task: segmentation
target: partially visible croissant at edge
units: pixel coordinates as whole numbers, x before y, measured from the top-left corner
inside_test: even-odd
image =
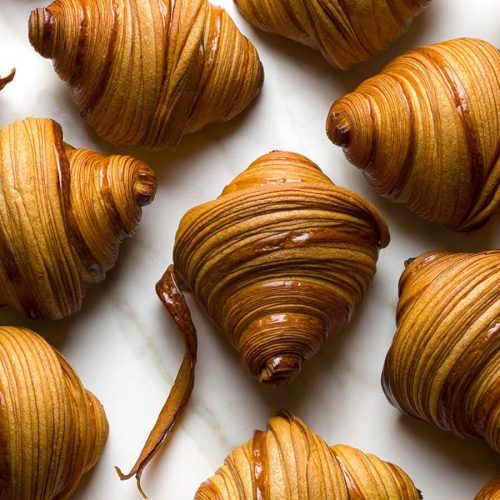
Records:
[[[270,500],[344,500],[353,499],[390,500],[417,500],[422,496],[406,473],[397,466],[381,460],[375,456],[345,445],[329,446],[299,419],[289,413],[283,412],[269,421],[268,431],[256,431],[252,439],[236,449],[226,458],[225,465],[218,470],[214,476],[201,485],[195,496],[195,500],[247,500],[256,498]]]
[[[409,415],[429,422],[440,428],[467,438],[483,439],[496,450],[500,450],[500,249],[477,253],[428,252],[408,262],[400,281],[400,297],[397,313],[397,331],[386,359],[382,378],[384,390],[391,403]]]
[[[84,388],[80,380],[66,360],[41,337],[32,331],[26,329],[10,327],[0,327],[0,499],[25,500],[30,499],[45,500],[69,498],[76,488],[82,476],[95,465],[102,453],[108,434],[108,423],[103,409],[96,397]]]
[[[407,30],[413,19],[426,8],[430,0],[258,0],[235,0],[243,15],[253,24],[264,30],[281,35],[319,50],[328,62],[336,68],[346,69],[384,50]]]
[[[16,70],[14,69],[12,69],[10,74],[5,77],[0,77],[0,91],[3,90],[8,83],[12,82],[15,76]]]
[[[500,476],[488,482],[475,497],[474,500],[500,500]]]
[[[116,263],[120,244],[124,238],[132,236],[141,218],[141,207],[152,201],[157,190],[154,172],[144,163],[127,156],[104,156],[88,150],[74,148],[64,142],[61,127],[53,120],[28,118],[11,124],[0,131],[0,305],[7,304],[33,318],[46,317],[57,319],[67,316],[79,310],[84,296],[90,286],[104,279],[106,272]]]
[[[259,92],[263,83],[263,69],[255,48],[240,32],[223,8],[213,6],[206,0],[179,0],[165,3],[157,0],[55,0],[47,8],[34,10],[29,21],[29,35],[32,45],[42,56],[53,59],[55,69],[61,78],[71,86],[74,100],[82,116],[101,137],[116,144],[175,149],[184,135],[201,129],[209,123],[229,120],[246,108]]]
[[[499,212],[500,203],[500,53],[493,45],[481,40],[463,38],[419,48],[395,59],[380,74],[365,81],[353,92],[336,101],[331,108],[327,123],[328,135],[335,144],[341,146],[350,162],[362,169],[367,179],[381,195],[406,206],[422,218],[443,224],[457,231],[470,231],[481,227]]]

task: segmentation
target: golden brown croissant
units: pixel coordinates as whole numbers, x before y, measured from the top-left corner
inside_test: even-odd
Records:
[[[397,331],[386,360],[383,375],[383,389],[391,403],[407,414],[427,421],[442,429],[451,431],[463,437],[485,439],[496,451],[500,450],[500,249],[478,253],[462,253],[428,252],[409,262],[400,280],[400,297],[397,314]]]
[[[77,375],[63,357],[38,335],[30,330],[11,327],[0,327],[0,498],[15,500],[37,499],[44,500],[69,498],[83,475],[95,465],[102,453],[108,434],[108,424],[103,408],[95,396],[85,389]]]
[[[406,473],[397,466],[381,460],[375,456],[344,445],[330,447],[298,418],[284,411],[269,421],[267,431],[256,431],[252,439],[234,450],[214,476],[202,484],[195,496],[195,500],[249,500],[253,499],[280,500],[346,500],[351,499],[390,500],[409,500],[421,498],[420,493]]]
[[[194,132],[213,122],[229,120],[246,108],[259,92],[263,82],[263,69],[254,46],[242,35],[224,10],[213,6],[206,0],[178,0],[174,2],[163,0],[55,0],[49,7],[33,11],[28,25],[31,44],[42,56],[53,59],[56,72],[72,87],[74,100],[81,114],[100,136],[117,144],[175,148],[184,134]]]
[[[292,153],[274,152],[260,158],[226,187],[220,197],[190,210],[181,221],[176,237],[174,252],[174,269],[219,329],[226,334],[251,374],[262,381],[277,384],[287,383],[300,373],[302,364],[317,352],[329,334],[338,332],[348,323],[355,307],[361,300],[374,275],[379,249],[389,243],[389,234],[386,224],[374,208],[357,194],[336,186],[308,158]]]
[[[8,83],[12,82],[15,76],[16,70],[14,69],[12,69],[10,74],[7,76],[2,78],[1,76],[0,79],[0,92]]]
[[[497,477],[488,483],[476,496],[474,500],[500,500],[500,477]]]
[[[272,32],[307,45],[320,51],[327,61],[335,67],[346,69],[353,65],[369,58],[376,53],[384,50],[407,30],[413,19],[425,9],[430,0],[258,0],[235,0],[243,15],[253,24],[266,31]]]
[[[126,156],[105,157],[89,150],[75,149],[63,142],[61,126],[51,120],[30,118],[10,125],[0,131],[0,304],[8,304],[32,317],[62,318],[79,310],[83,297],[90,286],[104,279],[106,273],[116,262],[121,241],[133,234],[140,220],[142,206],[153,200],[156,188],[155,174],[144,163]]]
[[[487,42],[473,39],[458,39],[414,50],[394,60],[378,75],[363,82],[356,90],[335,102],[330,111],[327,124],[328,133],[332,141],[343,148],[349,161],[363,170],[366,177],[379,193],[397,203],[403,204],[424,219],[441,223],[459,231],[470,231],[484,225],[498,209],[500,204],[500,58],[498,50]]]
[[[173,263],[157,286],[157,293],[171,314],[184,338],[185,356],[174,386],[140,455],[131,471],[125,475],[117,468],[121,480],[136,476],[139,490],[142,472],[172,431],[188,403],[193,386],[197,344],[196,331],[178,283],[187,284],[215,324],[228,336],[252,374],[262,381],[277,384],[288,383],[299,374],[303,362],[315,354],[330,333],[337,332],[348,323],[355,307],[361,300],[374,274],[379,250],[390,242],[387,226],[375,209],[357,194],[336,186],[307,158],[294,153],[274,152],[260,158],[228,185],[218,199],[191,209],[182,219],[176,237]]]

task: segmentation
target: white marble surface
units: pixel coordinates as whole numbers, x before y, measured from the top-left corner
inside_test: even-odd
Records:
[[[383,361],[393,334],[398,279],[405,259],[429,249],[478,250],[500,246],[500,238],[491,231],[465,237],[419,220],[410,213],[377,197],[357,170],[348,164],[341,151],[329,142],[324,131],[325,116],[333,100],[355,87],[361,80],[377,72],[388,60],[414,46],[461,36],[477,36],[499,45],[499,0],[436,0],[390,50],[346,73],[335,72],[315,52],[277,37],[256,31],[242,18],[231,0],[219,0],[258,48],[267,73],[263,93],[251,109],[228,124],[216,125],[185,139],[176,153],[116,149],[97,138],[76,113],[67,87],[58,80],[49,63],[33,51],[27,40],[27,21],[30,10],[45,3],[32,0],[0,0],[0,75],[17,66],[17,78],[0,95],[0,126],[29,115],[54,118],[63,125],[67,142],[109,153],[124,152],[148,161],[157,173],[160,186],[155,203],[145,209],[143,221],[135,238],[124,244],[118,264],[104,283],[93,288],[79,314],[59,322],[29,320],[9,310],[0,310],[0,324],[23,325],[38,331],[58,347],[105,406],[110,423],[110,437],[99,466],[82,481],[75,499],[139,499],[134,482],[120,483],[112,467],[116,464],[126,469],[132,465],[176,375],[183,351],[180,338],[155,294],[153,286],[170,262],[175,231],[184,211],[219,194],[223,186],[258,156],[272,149],[286,149],[305,154],[318,163],[336,183],[356,191],[375,203],[389,222],[393,242],[381,254],[377,274],[366,300],[344,333],[330,340],[293,386],[283,390],[260,386],[246,374],[237,356],[209,324],[188,296],[199,335],[199,359],[196,384],[191,404],[174,437],[144,475],[143,486],[151,499],[180,500],[192,498],[199,483],[213,473],[233,447],[242,443],[280,407],[294,411],[331,444],[347,443],[403,466],[428,499],[470,500],[480,487],[500,469],[500,458],[483,443],[466,441],[400,415],[384,398],[379,382]]]

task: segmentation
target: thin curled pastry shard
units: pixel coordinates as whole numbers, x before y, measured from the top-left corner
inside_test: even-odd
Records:
[[[400,280],[400,296],[397,312],[397,331],[386,359],[382,379],[384,391],[390,402],[405,413],[463,437],[483,439],[496,450],[500,450],[500,249],[478,253],[462,253],[428,252],[409,262]]]
[[[8,83],[12,82],[15,76],[16,70],[14,69],[12,69],[10,74],[7,76],[2,78],[1,76],[0,79],[0,91],[4,89],[4,88]]]
[[[71,86],[74,100],[82,116],[101,137],[116,144],[175,149],[184,135],[201,129],[209,123],[229,120],[246,108],[259,92],[263,83],[263,69],[255,48],[240,32],[226,12],[204,0],[55,0],[47,8],[33,10],[29,23],[29,35],[32,46],[43,56],[52,59],[58,75]]]
[[[346,69],[384,50],[408,29],[413,19],[426,8],[431,0],[264,0],[234,0],[242,13],[250,22],[263,30],[281,35],[319,50],[327,61],[336,68]]]
[[[374,207],[358,195],[335,185],[308,159],[297,154],[275,151],[258,159],[228,185],[217,199],[191,209],[182,219],[177,232],[174,250],[174,264],[176,272],[213,322],[228,338],[253,376],[264,382],[280,385],[288,383],[300,373],[302,364],[317,352],[329,334],[338,332],[349,322],[354,309],[361,300],[375,273],[379,249],[386,246],[390,240],[387,226]]]
[[[337,145],[342,146],[349,161],[363,170],[368,182],[374,186],[378,193],[397,203],[405,205],[412,211],[426,220],[441,223],[457,231],[471,231],[482,226],[500,210],[500,53],[493,45],[481,40],[463,38],[419,48],[395,59],[378,75],[365,81],[353,92],[336,101],[331,108],[327,122],[328,136]]]
[[[79,310],[86,291],[94,284],[103,280],[106,272],[116,263],[120,244],[124,238],[132,236],[141,218],[141,207],[153,200],[157,188],[154,173],[147,165],[130,157],[122,156],[105,157],[92,151],[74,148],[63,142],[61,127],[50,119],[28,119],[14,123],[0,130],[0,304],[7,304],[33,318],[46,317],[57,319],[67,316]]]
[[[141,478],[144,470],[148,464],[154,457],[171,434],[182,415],[190,399],[194,385],[195,369],[197,354],[197,339],[196,330],[193,324],[189,310],[178,284],[178,278],[175,273],[173,266],[170,266],[156,286],[156,292],[177,326],[182,336],[185,346],[185,351],[182,363],[170,393],[150,434],[135,464],[129,473],[125,475],[117,466],[115,468],[121,480],[127,480],[136,476],[138,490],[146,498],[141,485]]]
[[[35,332],[22,328],[0,327],[0,497],[15,500],[37,499],[44,500],[69,498],[77,486],[82,476],[94,466],[102,454],[108,434],[108,423],[102,406],[95,396],[84,388],[78,376],[63,357]]]
[[[298,418],[285,411],[268,421],[268,431],[256,431],[252,440],[237,448],[226,458],[225,463],[214,476],[202,484],[195,495],[195,500],[249,500],[253,499],[280,500],[347,500],[353,498],[377,500],[418,500],[422,496],[406,473],[397,466],[381,460],[375,456],[344,445],[330,447]]]
[[[476,496],[474,500],[500,500],[500,476],[499,476],[488,483]]]

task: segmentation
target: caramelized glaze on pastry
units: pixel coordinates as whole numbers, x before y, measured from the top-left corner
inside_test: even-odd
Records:
[[[33,318],[46,317],[57,319],[67,316],[79,310],[84,296],[90,286],[104,279],[106,273],[116,262],[120,245],[123,239],[132,236],[141,218],[141,207],[153,200],[156,189],[155,174],[146,164],[127,156],[104,156],[92,151],[74,148],[64,142],[61,127],[53,120],[29,118],[12,124],[0,130],[0,304],[7,304]]]
[[[228,120],[246,108],[259,92],[263,82],[263,71],[256,49],[239,31],[230,17],[223,9],[213,6],[206,0],[178,0],[174,2],[160,0],[55,0],[46,8],[33,11],[28,25],[31,44],[42,56],[52,59],[58,75],[71,86],[74,100],[82,116],[101,137],[113,143],[154,148],[176,148],[183,135],[199,130],[209,123]]]
[[[243,15],[254,25],[266,31],[278,34],[309,46],[320,51],[327,61],[335,67],[345,69],[368,58],[385,49],[408,29],[414,17],[421,13],[431,0],[259,0],[235,0]]]
[[[496,450],[500,450],[500,249],[478,253],[428,252],[408,262],[400,281],[400,297],[397,314],[397,331],[386,360],[383,375],[383,388],[390,402],[405,413],[463,437],[483,439]]]
[[[471,231],[482,226],[500,210],[500,54],[494,46],[484,41],[464,38],[419,48],[395,59],[378,75],[365,81],[355,91],[334,102],[327,121],[328,133],[332,141],[343,148],[350,162],[362,169],[367,179],[381,195],[405,206],[424,219],[443,224],[457,231]]]
[[[94,466],[103,452],[108,433],[108,424],[103,408],[95,396],[84,388],[78,376],[64,358],[37,334],[24,328],[0,327],[0,498],[15,500],[37,499],[44,500],[70,498],[84,474]]]
[[[285,411],[270,420],[267,431],[256,431],[252,439],[234,450],[226,459],[225,463],[214,476],[202,484],[196,493],[195,500],[246,500],[250,499],[283,500],[337,500],[360,499],[383,500],[417,500],[421,498],[420,493],[406,473],[397,466],[381,460],[375,456],[345,445],[329,446],[298,418]]]

